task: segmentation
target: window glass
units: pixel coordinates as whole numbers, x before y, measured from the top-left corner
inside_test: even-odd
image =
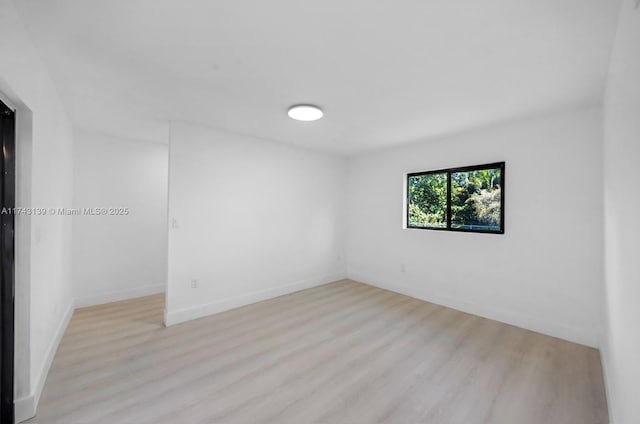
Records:
[[[436,228],[445,228],[447,224],[446,212],[447,212],[447,173],[431,173],[426,174],[410,176],[408,181],[409,187],[409,202],[408,225],[411,227]]]
[[[496,168],[459,172],[451,172],[451,227],[455,229],[481,230],[488,231],[501,231],[501,168]]]
[[[430,229],[438,229],[456,231],[504,233],[504,176],[505,162],[407,174],[406,213],[407,228]]]

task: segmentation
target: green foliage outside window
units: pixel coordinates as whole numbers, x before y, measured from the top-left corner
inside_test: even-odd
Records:
[[[477,168],[470,170],[455,170],[417,174],[411,174],[408,178],[408,227],[447,229],[447,200],[450,195],[450,211],[451,229],[459,229],[477,231],[502,232],[502,171],[504,164],[497,167]],[[449,177],[451,182],[451,193],[448,193],[447,181]]]
[[[447,181],[447,176],[445,172],[440,174],[426,174],[409,177],[409,226],[444,228],[447,222],[446,215]]]
[[[451,173],[451,224],[453,228],[474,228],[497,231],[500,229],[501,205],[501,169],[487,169],[465,172]]]

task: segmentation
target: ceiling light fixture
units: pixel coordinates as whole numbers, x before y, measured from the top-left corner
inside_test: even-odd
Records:
[[[301,121],[314,121],[319,119],[323,117],[323,111],[318,107],[314,105],[306,104],[298,104],[290,107],[288,111],[288,116],[293,119]]]

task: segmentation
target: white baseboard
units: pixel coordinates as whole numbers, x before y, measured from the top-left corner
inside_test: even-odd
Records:
[[[145,286],[132,289],[110,292],[94,295],[76,298],[74,307],[79,308],[92,306],[140,297],[165,292],[165,284],[159,284],[157,285]]]
[[[309,279],[273,288],[253,292],[228,298],[215,302],[182,309],[173,311],[165,310],[165,325],[169,326],[233,309],[306,289],[336,281],[346,278],[346,273],[339,273],[313,279]]]
[[[597,349],[599,345],[597,333],[586,330],[567,326],[539,318],[526,315],[507,309],[500,310],[435,294],[422,289],[405,285],[383,281],[376,277],[362,273],[349,271],[348,278],[370,285],[454,309],[471,314],[494,320],[525,329],[540,333]]]
[[[609,424],[614,424],[614,414],[612,402],[612,388],[611,375],[609,369],[609,355],[607,343],[602,339],[600,350],[600,358],[602,366],[604,384],[605,388],[605,395],[607,400],[607,404],[609,417]]]
[[[15,400],[14,404],[15,410],[15,421],[19,423],[35,416],[38,403],[43,390],[46,379],[57,350],[75,309],[74,301],[71,301],[62,319],[48,348],[40,370],[37,376],[35,386],[31,394],[28,396]]]
[[[18,423],[25,421],[35,416],[36,412],[35,398],[34,395],[32,395],[15,400],[14,404],[15,414],[15,422]]]

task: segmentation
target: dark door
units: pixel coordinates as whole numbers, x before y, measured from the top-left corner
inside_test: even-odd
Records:
[[[0,217],[0,258],[1,262],[0,281],[0,342],[1,346],[0,355],[0,423],[7,424],[14,422],[14,283],[14,223],[15,201],[15,112],[0,101],[0,141],[2,148],[0,191],[1,212]]]

